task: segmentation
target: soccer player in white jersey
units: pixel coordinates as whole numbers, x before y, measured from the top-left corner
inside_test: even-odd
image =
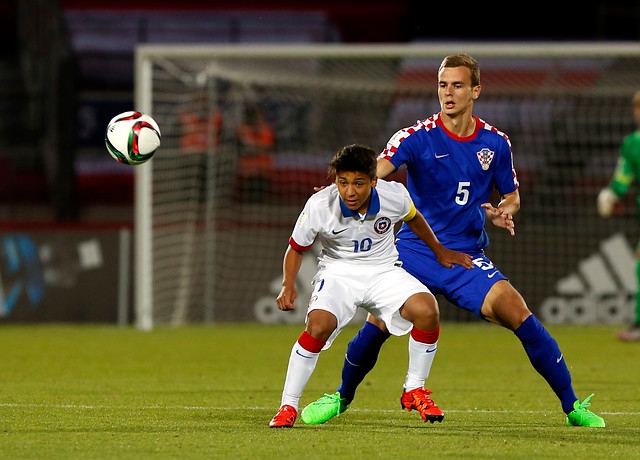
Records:
[[[443,270],[428,247],[421,242],[408,226],[404,225],[397,234],[397,249],[404,268],[422,282],[435,294],[441,294],[457,306],[473,313],[480,318],[511,330],[522,345],[533,367],[543,377],[559,399],[568,426],[605,427],[604,420],[587,409],[592,395],[580,403],[573,388],[571,375],[557,342],[529,309],[521,295],[483,252],[490,242],[484,227],[486,218],[515,235],[513,217],[520,208],[519,186],[513,162],[510,140],[506,135],[472,113],[474,104],[481,92],[479,63],[468,55],[456,54],[445,57],[438,70],[437,92],[441,110],[430,117],[398,131],[391,137],[378,160],[377,175],[382,179],[404,164],[407,169],[407,187],[418,209],[426,218],[440,242],[446,247],[471,254],[475,267],[471,271],[458,268]],[[342,373],[342,381],[335,394],[325,396],[303,409],[314,423],[323,423],[345,410],[354,398],[357,386],[374,366],[381,347],[388,335],[383,324],[370,314],[365,324],[348,346]],[[496,208],[488,202],[494,187],[500,194],[501,200]]]
[[[282,288],[277,298],[278,309],[285,311],[295,309],[296,290],[295,282],[304,254],[317,240],[324,246],[318,258],[318,271],[313,281],[314,289],[307,308],[306,327],[292,347],[279,410],[268,425],[272,428],[291,428],[295,423],[301,395],[316,365],[321,350],[329,348],[336,337],[353,318],[359,306],[383,323],[391,335],[409,334],[409,367],[404,386],[404,394],[413,401],[412,408],[419,411],[424,420],[441,421],[443,414],[430,399],[424,386],[436,352],[439,333],[439,312],[436,299],[425,286],[406,272],[398,261],[398,255],[394,242],[394,225],[402,221],[432,250],[441,264],[450,269],[455,263],[467,269],[473,268],[469,255],[446,248],[438,241],[426,220],[415,207],[405,186],[396,182],[378,181],[376,175],[377,153],[370,148],[359,145],[342,147],[329,164],[329,174],[335,174],[335,183],[310,197],[297,220],[284,256]]]

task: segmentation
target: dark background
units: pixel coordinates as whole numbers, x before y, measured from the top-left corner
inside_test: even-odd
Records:
[[[106,37],[100,52],[74,44],[69,12],[111,15],[117,14],[123,24],[135,16],[139,29],[136,41],[146,42],[145,17],[170,12],[177,16],[182,14],[221,15],[247,15],[259,22],[262,14],[317,13],[326,18],[326,34],[318,40],[357,43],[432,41],[635,41],[640,39],[640,2],[531,3],[519,8],[497,8],[480,4],[442,4],[413,1],[271,1],[155,1],[5,0],[0,3],[0,201],[0,225],[27,219],[66,222],[112,219],[132,221],[132,175],[103,162],[93,161],[97,156],[104,157],[101,128],[109,115],[132,106],[133,94],[132,72],[133,44],[121,46]],[[88,131],[82,118],[88,109],[97,120],[93,131]],[[90,64],[98,71],[91,74],[85,70]]]
[[[111,160],[104,146],[104,126],[114,114],[133,108],[133,56],[136,43],[168,43],[178,39],[208,43],[259,41],[273,22],[286,31],[301,15],[311,19],[316,31],[310,41],[354,43],[465,42],[517,42],[630,41],[640,43],[640,2],[580,2],[580,6],[540,2],[502,9],[479,4],[441,4],[412,1],[205,1],[1,0],[0,7],[0,234],[4,240],[0,256],[4,293],[25,280],[35,286],[47,284],[47,293],[27,304],[24,292],[16,309],[0,312],[6,321],[114,321],[118,279],[113,279],[123,261],[115,257],[121,243],[117,232],[133,226],[133,169]],[[535,202],[520,217],[531,221],[520,230],[518,240],[494,239],[494,254],[534,253],[531,259],[549,265],[538,245],[537,230],[541,224],[557,245],[564,241],[566,211],[558,211],[558,222],[544,222],[535,214]],[[573,255],[568,268],[557,266],[543,269],[554,281],[575,270],[575,259],[592,254],[602,235],[589,235],[572,243],[582,251]],[[104,261],[88,268],[72,257],[86,240],[104,252]],[[33,241],[25,247],[20,271],[8,273],[8,242]],[[539,292],[536,278],[522,266],[507,271],[515,282]],[[41,272],[27,270],[37,258],[51,264]],[[228,35],[216,35],[214,23],[230,26]],[[451,318],[454,313],[444,308],[442,318]],[[48,279],[34,278],[33,273],[47,273]],[[279,43],[286,41],[286,34],[281,34]],[[97,288],[101,302],[94,301]],[[549,243],[543,249],[553,251]]]

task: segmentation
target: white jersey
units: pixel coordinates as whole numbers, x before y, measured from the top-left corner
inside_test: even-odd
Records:
[[[413,218],[417,211],[404,184],[379,179],[376,186],[372,191],[368,212],[363,216],[349,209],[341,200],[337,185],[333,184],[316,193],[309,198],[296,223],[290,239],[291,246],[298,251],[309,250],[316,240],[322,243],[323,248],[319,256],[319,269],[331,264],[383,265],[395,263],[399,259],[394,240],[394,226],[397,222]]]
[[[401,267],[395,245],[394,227],[397,222],[413,218],[417,211],[406,188],[401,183],[378,180],[377,185],[372,191],[371,200],[367,214],[362,216],[348,209],[340,198],[337,185],[333,184],[310,197],[298,219],[289,241],[294,250],[303,251],[312,247],[316,239],[322,243],[323,248],[318,258],[318,271],[313,281],[314,287],[306,314],[318,308],[330,312],[337,318],[337,326],[322,348],[328,349],[342,329],[353,319],[359,306],[386,324],[388,331],[394,335],[404,335],[412,329],[412,323],[401,316],[399,310],[409,297],[417,293],[430,292],[426,287]]]

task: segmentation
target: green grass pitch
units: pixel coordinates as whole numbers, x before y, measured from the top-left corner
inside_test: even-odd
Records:
[[[608,427],[597,429],[568,427],[555,395],[531,367],[514,334],[497,326],[479,323],[443,323],[437,357],[427,384],[434,392],[432,397],[446,413],[443,423],[424,423],[416,412],[402,411],[399,400],[407,363],[407,336],[390,338],[383,349],[377,366],[366,379],[349,411],[321,426],[308,426],[299,421],[293,429],[269,429],[267,424],[278,408],[290,349],[302,330],[302,325],[229,324],[164,328],[145,333],[126,327],[91,325],[5,325],[0,328],[0,458],[15,459],[311,459],[434,458],[513,459],[640,458],[640,343],[620,343],[613,338],[620,326],[548,326],[559,343],[573,375],[574,386],[581,400],[593,392],[592,409],[604,417]],[[301,407],[337,387],[345,346],[357,329],[350,326],[322,356],[301,400]]]

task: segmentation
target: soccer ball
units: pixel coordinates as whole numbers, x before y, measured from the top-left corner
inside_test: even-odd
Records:
[[[127,111],[113,117],[107,126],[105,134],[105,143],[108,151],[112,157],[121,163],[129,165],[138,165],[147,162],[154,154],[160,145],[161,135],[159,127],[153,118],[148,115],[135,111]]]

